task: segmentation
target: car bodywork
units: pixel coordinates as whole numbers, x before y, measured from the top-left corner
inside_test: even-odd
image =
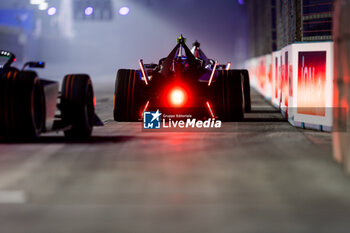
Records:
[[[26,62],[21,70],[10,65],[16,60],[15,54],[1,49],[0,56],[4,63],[0,67],[0,137],[7,138],[21,138],[36,137],[43,133],[55,131],[69,131],[73,126],[73,122],[62,117],[62,112],[64,107],[62,104],[62,94],[59,90],[59,82],[36,78],[38,77],[37,72],[25,70],[27,67],[32,68],[45,68],[45,62]],[[26,98],[36,98],[31,95],[27,95],[22,91],[26,84],[24,79],[29,76],[33,76],[34,80],[38,80],[39,90],[42,90],[41,94],[39,97],[39,102],[44,104],[33,103],[34,100],[28,102],[24,102],[22,107],[16,105]],[[29,134],[22,134],[20,129],[15,125],[19,125],[21,118],[15,114],[22,111],[26,114],[30,114],[32,118],[28,122],[31,124],[33,120],[35,122],[38,128],[37,132]],[[102,126],[103,124],[94,111],[94,108],[91,108],[93,119],[91,126]],[[85,80],[89,80],[88,75],[84,75]],[[34,105],[30,108],[27,107],[28,103]],[[36,112],[39,105],[40,115]],[[68,75],[64,80],[68,79],[73,75]],[[92,83],[91,85],[91,93],[93,96]],[[33,113],[28,113],[28,111],[33,111]],[[21,108],[25,109],[29,110],[21,110]],[[15,111],[12,109],[20,109]]]
[[[114,116],[116,121],[132,121],[140,119],[144,111],[154,111],[160,109],[163,114],[188,114],[202,118],[216,118],[229,121],[243,119],[243,79],[241,76],[241,70],[230,70],[230,62],[226,65],[221,65],[211,59],[208,59],[199,47],[200,45],[197,41],[191,51],[187,46],[185,38],[182,36],[177,39],[177,44],[167,57],[160,59],[159,64],[144,64],[143,60],[139,60],[140,70],[119,70],[117,75],[114,108]],[[234,117],[226,117],[225,112],[225,104],[231,103],[230,111],[234,113]],[[232,98],[222,94],[228,87],[231,90]],[[125,111],[128,113],[124,117],[117,111]],[[121,88],[121,81],[125,79],[125,85]],[[126,97],[120,93],[127,89]],[[236,84],[229,84],[233,79]]]

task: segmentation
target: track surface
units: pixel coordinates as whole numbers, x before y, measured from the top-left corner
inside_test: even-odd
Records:
[[[291,126],[257,93],[253,91],[253,113],[247,115],[247,122],[224,124],[225,132],[211,133],[143,133],[140,129],[140,123],[119,123],[112,121],[112,93],[102,89],[97,92],[98,112],[106,124],[104,128],[97,128],[92,139],[86,142],[66,142],[60,134],[46,135],[34,143],[0,144],[0,233],[60,233],[66,232],[85,233],[108,232],[133,233],[174,233],[187,232],[191,233],[248,232],[256,233],[291,232],[350,232],[350,179],[345,176],[340,166],[332,161],[331,134],[297,129]]]

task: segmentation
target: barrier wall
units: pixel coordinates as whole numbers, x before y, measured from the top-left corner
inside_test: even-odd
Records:
[[[328,131],[332,131],[332,120],[333,114],[332,110],[333,100],[333,42],[314,42],[312,43],[295,43],[271,54],[252,59],[246,62],[246,66],[250,73],[251,81],[252,86],[265,96],[275,107],[280,109],[282,114],[286,117],[291,124],[298,127],[315,129]]]
[[[343,163],[345,169],[350,175],[350,143],[349,145],[350,137],[350,116],[349,112],[350,98],[350,13],[350,0],[336,0],[334,6],[334,22],[333,26],[334,46],[334,99],[333,103],[335,108],[333,126],[334,126],[333,139],[333,144],[334,158],[339,162]]]

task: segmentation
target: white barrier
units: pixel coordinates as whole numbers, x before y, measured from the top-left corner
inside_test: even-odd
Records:
[[[333,65],[333,42],[314,42],[312,43],[295,43],[271,54],[252,59],[246,62],[246,66],[250,73],[252,86],[265,96],[275,107],[279,108],[284,116],[295,126],[306,128],[311,128],[321,130],[330,131],[332,127]]]

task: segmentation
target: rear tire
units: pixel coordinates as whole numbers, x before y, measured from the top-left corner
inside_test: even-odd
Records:
[[[142,110],[142,106],[146,104],[147,100],[142,93],[145,87],[145,84],[143,80],[141,80],[140,72],[136,70],[120,69],[117,73],[114,98],[113,111],[114,119],[115,121],[126,122],[138,121],[141,117]]]
[[[248,70],[241,70],[241,73],[243,78],[242,83],[243,81],[243,90],[244,104],[244,108],[245,112],[251,112],[251,102],[250,85],[249,74]]]
[[[90,137],[93,129],[95,112],[94,105],[94,95],[93,88],[91,80],[89,76],[84,74],[71,74],[64,77],[62,85],[61,109],[62,115],[62,120],[67,124],[72,126],[69,130],[64,131],[65,136],[69,138],[82,139]]]
[[[11,69],[0,77],[0,137],[7,139],[31,139],[39,137],[41,132],[45,130],[45,99],[43,87],[36,73],[31,71],[19,71],[16,69]]]
[[[217,101],[219,105],[219,118],[224,121],[240,121],[244,118],[243,103],[243,98],[242,87],[241,74],[239,70],[222,70],[224,71],[219,71],[219,75],[216,82],[217,82],[218,91],[219,93]]]

